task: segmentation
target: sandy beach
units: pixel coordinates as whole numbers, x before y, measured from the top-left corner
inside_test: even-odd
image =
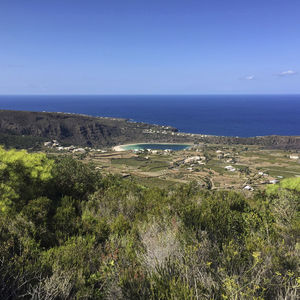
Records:
[[[128,151],[128,149],[126,149],[126,147],[131,146],[138,145],[142,145],[140,144],[144,145],[146,144],[153,145],[153,144],[160,145],[158,144],[165,145],[179,145],[179,144],[175,143],[136,143],[134,144],[126,144],[115,146],[112,148],[114,151]],[[192,146],[192,144],[185,144],[184,143],[180,144],[181,146],[182,145]]]
[[[126,144],[122,145],[114,146],[113,149],[115,151],[119,151],[117,152],[122,151],[126,151],[128,150],[124,149],[124,147],[129,146],[138,145],[136,144]]]

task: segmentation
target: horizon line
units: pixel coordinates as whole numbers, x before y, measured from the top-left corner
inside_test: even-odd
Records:
[[[206,93],[208,94],[202,93],[204,94],[0,94],[0,97],[5,96],[291,96],[295,95],[296,96],[300,95],[300,93],[252,93],[254,94],[246,93],[232,93],[234,94],[226,93],[223,94],[219,93]]]

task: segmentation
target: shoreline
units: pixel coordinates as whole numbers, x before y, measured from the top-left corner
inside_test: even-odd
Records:
[[[146,142],[144,143],[137,143],[125,144],[119,145],[112,147],[113,151],[121,152],[122,151],[129,151],[133,149],[124,149],[124,147],[138,145],[153,145],[151,144],[159,145],[182,145],[191,146],[194,144],[188,143],[159,143],[151,142],[153,143]]]
[[[37,142],[41,139],[47,141],[56,138],[63,144],[84,147],[89,146],[99,148],[108,148],[112,149],[115,145],[117,151],[124,151],[127,145],[131,145],[135,143],[130,142],[126,145],[120,145],[126,141],[139,140],[151,141],[151,143],[167,141],[179,144],[195,144],[202,143],[232,145],[232,144],[253,145],[258,145],[262,148],[295,150],[300,151],[300,135],[293,135],[285,136],[276,134],[247,137],[225,136],[220,136],[185,132],[169,130],[164,126],[153,125],[145,123],[134,123],[119,119],[109,119],[105,117],[98,117],[88,116],[76,113],[72,114],[62,113],[58,113],[21,111],[0,109],[1,128],[0,129],[0,138],[3,144],[20,146],[16,141],[16,136],[20,136],[25,148],[29,148],[34,147],[32,136]],[[103,130],[94,134],[91,128],[96,125]],[[67,128],[67,135],[63,132],[57,132],[57,128]],[[81,126],[83,131],[89,132],[89,138],[81,132]],[[113,128],[124,129],[119,131],[114,131]],[[30,134],[24,134],[24,132],[30,132]],[[150,133],[155,133],[155,135],[150,135]],[[7,136],[12,137],[7,140]]]

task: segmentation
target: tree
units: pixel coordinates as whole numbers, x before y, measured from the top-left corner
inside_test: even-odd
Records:
[[[18,212],[30,200],[43,195],[45,185],[51,178],[51,172],[54,162],[48,159],[45,154],[38,153],[32,154],[27,153],[27,151],[23,150],[22,151],[12,150],[7,151],[0,147],[0,211],[4,212],[11,208],[15,208]]]
[[[101,176],[99,172],[94,170],[91,166],[84,163],[76,160],[69,156],[66,156],[56,161],[53,171],[52,192],[56,198],[60,198],[64,196],[69,196],[74,199],[83,200],[87,200],[87,195],[96,191],[100,187],[101,183]]]

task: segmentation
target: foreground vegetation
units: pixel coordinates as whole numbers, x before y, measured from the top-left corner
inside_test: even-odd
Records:
[[[85,164],[68,156],[50,159],[43,154],[29,154],[25,151],[7,150],[0,149],[0,299],[11,299],[21,297],[37,299],[67,299],[71,298],[92,299],[297,299],[299,295],[299,240],[300,225],[299,214],[300,182],[299,178],[285,180],[264,192],[258,192],[249,198],[232,191],[214,191],[201,188],[195,182],[166,189],[145,187],[130,180],[114,176],[102,176],[94,166]]]

